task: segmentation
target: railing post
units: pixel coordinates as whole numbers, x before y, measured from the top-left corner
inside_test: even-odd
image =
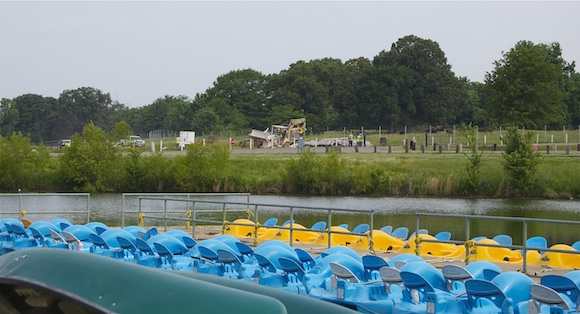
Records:
[[[254,205],[254,223],[255,227],[259,222],[258,217],[258,205]],[[254,237],[254,245],[257,246],[258,246],[259,242],[258,233],[258,229],[260,228],[255,228]]]
[[[470,221],[469,217],[466,217],[466,235],[465,249],[466,247],[465,254],[465,262],[467,266],[469,263],[469,257],[470,251],[469,253],[470,248],[469,244],[470,238]]]
[[[523,228],[522,232],[523,236],[522,235],[523,241],[522,257],[523,259],[523,273],[526,274],[527,274],[527,221],[524,220],[522,223],[523,224]]]
[[[121,223],[121,227],[124,228],[125,212],[126,208],[125,199],[125,195],[123,192],[122,199],[122,212]]]
[[[91,206],[90,205],[90,194],[88,194],[87,197],[87,223],[91,222],[90,221],[91,212],[90,211]]]
[[[167,232],[167,200],[164,200],[164,232]]]
[[[331,228],[332,224],[331,219],[331,212],[332,212],[329,208],[328,213],[328,222],[327,233],[328,231],[327,240],[328,248],[332,247],[331,246]]]
[[[192,227],[192,236],[195,240],[196,239],[195,235],[196,219],[196,203],[194,200],[192,203],[192,219],[191,223]],[[224,214],[225,216],[225,213]]]
[[[290,237],[289,242],[290,240],[290,246],[293,247],[293,214],[293,207],[290,207],[290,231],[289,233]]]
[[[375,254],[374,245],[373,235],[374,223],[374,210],[371,210],[370,215],[370,229],[369,234],[370,238],[369,245],[369,250],[374,254]]]

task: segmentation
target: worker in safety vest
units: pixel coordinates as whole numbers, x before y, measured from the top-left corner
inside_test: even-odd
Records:
[[[356,140],[357,146],[362,146],[363,138],[361,134],[359,133],[357,136]]]

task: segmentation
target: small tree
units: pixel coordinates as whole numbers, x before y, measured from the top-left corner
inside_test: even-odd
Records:
[[[543,157],[540,153],[534,151],[531,146],[531,133],[525,133],[521,131],[516,127],[509,127],[506,131],[506,149],[504,153],[503,168],[507,172],[509,185],[512,189],[512,193],[518,195],[526,195],[530,190],[534,177],[538,171],[538,167],[541,162]]]
[[[471,195],[476,195],[479,191],[482,182],[480,169],[482,152],[478,152],[476,142],[476,128],[470,124],[463,128],[462,132],[465,137],[470,145],[470,154],[464,153],[468,160],[466,167],[467,174],[466,181],[466,186],[465,191]]]

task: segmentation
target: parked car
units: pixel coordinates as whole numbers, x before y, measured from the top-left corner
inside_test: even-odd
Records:
[[[128,145],[133,145],[137,147],[141,147],[145,146],[145,142],[141,137],[136,135],[133,135],[129,137]]]
[[[61,141],[61,147],[70,147],[71,145],[71,140],[69,139],[64,139],[62,140]]]

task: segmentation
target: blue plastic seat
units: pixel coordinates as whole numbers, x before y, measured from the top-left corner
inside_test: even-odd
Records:
[[[562,295],[550,288],[542,285],[537,285],[535,284],[530,286],[530,291],[532,298],[531,303],[532,311],[529,313],[541,313],[541,306],[544,305],[551,307],[556,306],[561,308],[562,310],[567,311],[571,309],[571,306],[575,306],[569,300],[565,300]]]
[[[340,224],[337,226],[348,230],[349,226],[349,224],[345,223],[341,224]]]
[[[511,236],[505,234],[501,234],[493,237],[492,240],[496,241],[498,244],[503,245],[510,246],[513,244],[513,240]]]
[[[173,236],[182,241],[186,246],[189,249],[195,246],[197,243],[190,234],[182,230],[175,229],[173,230],[168,231],[164,234],[168,234]]]
[[[319,231],[325,230],[327,225],[328,224],[324,221],[318,221],[312,225],[311,229]]]
[[[298,258],[302,264],[303,269],[307,271],[313,268],[316,263],[316,262],[310,253],[309,253],[305,250],[300,248],[296,248],[294,249],[297,254]]]
[[[438,233],[434,236],[437,240],[444,241],[449,241],[451,238],[451,233],[448,231],[442,231]]]
[[[273,217],[268,219],[263,223],[263,227],[264,226],[268,227],[275,226],[278,221],[278,218]]]
[[[535,237],[528,238],[526,241],[526,246],[529,247],[536,248],[540,248],[536,250],[541,254],[545,253],[543,252],[545,251],[539,249],[546,248],[547,248],[547,239],[541,236],[533,236]]]
[[[242,262],[238,256],[229,250],[219,249],[217,251],[217,256],[222,268],[222,276],[228,278],[236,279],[240,279],[242,273],[241,268]]]
[[[393,227],[390,225],[386,225],[388,226],[384,226],[380,228],[380,232],[381,231],[387,234],[391,235],[392,231],[393,231]]]
[[[571,245],[575,250],[580,251],[580,240],[578,241],[577,241]]]
[[[109,227],[103,223],[101,222],[88,222],[90,223],[86,223],[85,226],[96,232],[99,235],[103,233],[105,231],[109,229]]]
[[[60,232],[61,231],[68,227],[73,225],[69,220],[61,218],[59,218],[57,219],[51,220],[50,222],[59,228],[60,228]]]
[[[407,240],[408,235],[409,231],[407,227],[398,227],[392,231],[391,236],[404,240]]]
[[[303,282],[305,271],[302,267],[302,265],[295,260],[290,258],[282,257],[277,260],[282,270],[284,271],[284,277],[287,286],[282,289],[296,293],[305,295],[308,293],[306,286]]]
[[[369,224],[364,223],[357,225],[352,231],[352,233],[359,234],[363,234],[369,231],[370,227]]]
[[[428,230],[426,229],[419,229],[419,235],[424,234],[428,234]],[[416,233],[415,231],[408,237],[411,238],[415,237],[415,233]]]
[[[380,276],[379,269],[385,266],[388,266],[387,262],[382,258],[378,256],[374,255],[362,255],[362,260],[364,271],[364,276],[363,280],[366,282],[376,280],[380,280]]]

